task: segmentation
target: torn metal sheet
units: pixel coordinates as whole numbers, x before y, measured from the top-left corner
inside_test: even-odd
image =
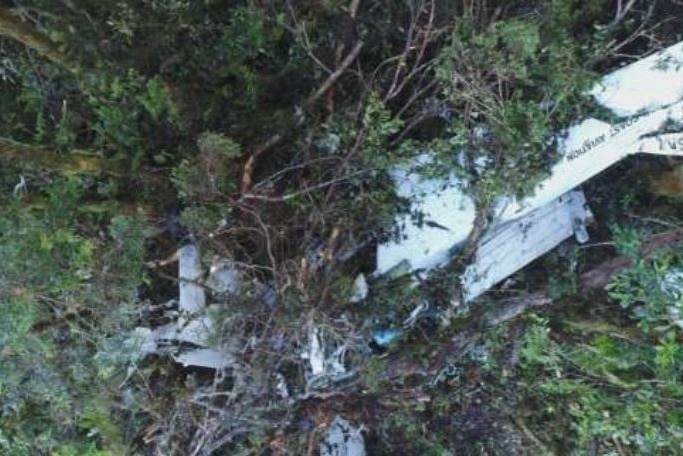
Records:
[[[508,199],[501,200],[497,216],[500,221],[507,221],[516,219],[572,190],[587,180],[628,156],[639,152],[676,155],[681,153],[678,149],[667,147],[668,143],[646,148],[642,139],[655,134],[666,125],[673,122],[683,122],[683,102],[678,102],[666,108],[645,114],[632,117],[613,125],[594,119],[588,119],[576,126],[569,129],[565,138],[560,141],[560,149],[562,157],[558,163],[553,166],[550,177],[539,184],[532,195],[522,200]],[[647,144],[651,146],[652,139]]]
[[[209,275],[206,282],[206,286],[218,293],[237,294],[241,288],[241,277],[233,262],[223,258],[214,258],[214,259],[210,268]]]
[[[179,306],[180,310],[188,314],[193,314],[197,313],[206,307],[206,297],[204,288],[201,282],[202,277],[201,260],[199,249],[194,243],[189,243],[180,248],[178,252],[178,277],[180,282],[179,287]]]
[[[145,356],[157,352],[158,347],[152,331],[148,328],[140,327],[136,327],[133,332],[130,341],[132,350],[138,352],[141,356]]]
[[[505,223],[488,232],[480,241],[473,260],[462,276],[464,301],[469,301],[477,297],[490,288],[557,246],[563,241],[576,233],[585,241],[585,225],[592,216],[587,206],[583,192],[573,191],[534,211],[521,219]]]
[[[465,191],[464,181],[453,174],[447,179],[428,179],[421,177],[416,168],[429,164],[428,154],[423,154],[415,160],[412,167],[393,169],[392,176],[396,183],[398,195],[411,200],[411,213],[422,213],[421,223],[417,223],[409,214],[399,217],[396,222],[402,230],[402,238],[379,245],[377,253],[377,273],[384,274],[402,262],[408,260],[412,269],[430,269],[442,265],[449,260],[451,248],[468,237],[475,218],[475,206],[473,201]]]
[[[320,446],[320,456],[366,456],[366,448],[362,433],[363,426],[356,428],[352,426],[349,422],[340,416],[336,416],[329,428],[325,439]]]
[[[313,326],[309,332],[309,345],[308,358],[312,375],[315,376],[323,375],[325,372],[325,358],[324,351],[318,328]]]
[[[309,344],[308,348],[301,356],[309,361],[310,372],[307,382],[307,389],[314,389],[319,386],[331,382],[336,382],[349,377],[353,374],[347,370],[344,364],[344,359],[348,348],[344,345],[338,346],[327,356],[324,342],[318,327],[311,325],[309,332]]]
[[[225,351],[223,350],[207,348],[202,348],[184,352],[174,356],[173,357],[175,361],[181,364],[185,367],[189,366],[202,367],[213,369],[224,369],[236,366],[237,364],[234,358]]]
[[[368,284],[364,274],[359,274],[356,278],[354,282],[352,294],[349,300],[352,303],[358,303],[364,300],[368,296],[369,290]]]
[[[152,332],[153,336],[156,341],[172,341],[189,343],[200,346],[208,346],[215,325],[212,317],[207,315],[203,315],[184,324],[172,323],[155,328]]]
[[[235,365],[234,360],[229,351],[212,340],[216,325],[211,313],[212,307],[207,308],[200,253],[196,244],[190,242],[179,249],[178,256],[179,300],[180,317],[175,321],[153,329],[147,328],[136,328],[134,335],[142,340],[141,355],[155,354],[166,354],[177,351],[179,347],[182,352],[172,355],[174,360],[182,365],[220,369]],[[230,262],[218,258],[212,266],[207,281],[215,291],[230,293],[239,289],[239,275]],[[186,349],[182,344],[191,344],[199,348]]]
[[[667,156],[683,155],[683,133],[669,133],[645,138],[641,139],[638,144],[638,152],[659,155],[669,155]]]

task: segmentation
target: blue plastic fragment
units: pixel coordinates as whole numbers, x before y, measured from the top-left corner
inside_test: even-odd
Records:
[[[373,340],[377,345],[382,346],[386,346],[390,344],[402,335],[402,330],[395,328],[389,329],[380,329],[374,332],[373,336]]]

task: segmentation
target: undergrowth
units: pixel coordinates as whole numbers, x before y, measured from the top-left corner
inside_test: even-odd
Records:
[[[410,202],[397,196],[390,171],[428,153],[434,160],[422,170],[423,177],[459,175],[475,198],[480,217],[486,218],[494,200],[503,194],[528,195],[557,159],[555,134],[591,110],[584,92],[598,73],[622,61],[621,51],[648,52],[657,36],[640,1],[615,16],[612,4],[586,0],[347,2],[125,0],[114,2],[15,0],[0,6],[0,205],[0,453],[9,455],[240,454],[312,454],[336,413],[367,424],[368,445],[374,454],[534,454],[564,445],[585,453],[628,447],[638,453],[674,451],[681,424],[676,409],[680,369],[678,297],[678,254],[670,252],[651,258],[637,258],[639,233],[615,227],[614,241],[636,260],[633,268],[614,279],[609,294],[635,319],[624,325],[585,329],[588,339],[568,326],[555,334],[555,321],[542,316],[496,331],[469,323],[487,307],[471,310],[458,300],[459,276],[448,267],[432,276],[372,277],[376,244],[402,235],[395,218],[410,211]],[[234,265],[240,276],[240,293],[208,291],[218,323],[212,335],[235,359],[230,369],[218,372],[179,365],[163,353],[143,357],[131,333],[166,323],[177,313],[177,272],[170,254],[191,241],[199,246],[205,270],[219,260]],[[311,328],[317,329],[328,347],[343,347],[343,367],[352,373],[338,382],[312,378],[302,354],[310,346]],[[570,272],[556,275],[553,297],[567,297],[577,292],[575,251]],[[355,278],[362,273],[369,277],[372,292],[362,303],[350,303]],[[375,331],[388,328],[399,334],[390,344],[369,344]],[[514,412],[526,400],[544,405],[536,417]],[[516,403],[500,389],[513,385],[522,398]],[[419,305],[424,311],[418,319],[410,314]],[[548,269],[565,267],[565,257]]]

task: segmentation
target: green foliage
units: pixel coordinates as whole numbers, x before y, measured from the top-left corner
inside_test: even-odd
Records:
[[[634,266],[616,275],[607,288],[610,297],[616,301],[624,308],[629,309],[645,329],[654,329],[661,331],[674,327],[683,328],[683,273],[681,269],[681,260],[679,252],[675,251],[659,253],[649,260],[637,259]]]
[[[599,47],[604,39],[596,35],[586,34],[579,37],[570,37],[569,32],[578,17],[571,15],[559,3],[553,2],[550,7],[542,10],[540,19],[501,19],[484,25],[471,17],[464,17],[454,29],[450,44],[441,51],[436,72],[444,94],[455,108],[466,114],[454,120],[451,130],[460,132],[460,140],[470,151],[468,158],[474,163],[483,161],[476,190],[483,204],[502,193],[528,194],[557,158],[548,140],[555,131],[566,126],[577,114],[576,107],[581,105],[581,93],[593,80],[583,61],[586,49],[582,41],[590,43],[591,49]]]
[[[96,134],[96,144],[105,149],[122,150],[139,160],[141,151],[144,150],[143,137],[140,127],[146,115],[156,122],[166,121],[173,122],[177,117],[178,112],[161,80],[157,77],[147,80],[135,70],[131,69],[123,75],[110,76],[106,74],[93,73],[84,78],[82,90],[88,94],[89,106],[98,118],[92,128]]]
[[[221,225],[222,222],[229,214],[221,215],[220,207],[210,206],[191,206],[184,209],[180,215],[180,223],[191,232],[203,239],[209,237],[210,234],[215,232]]]
[[[191,200],[208,202],[217,198],[224,198],[237,190],[238,169],[235,160],[239,158],[242,154],[240,146],[227,137],[216,133],[206,132],[201,135],[197,141],[199,153],[195,159],[185,159],[173,170],[171,178],[177,189],[181,198]]]
[[[337,340],[348,340],[350,366],[367,359],[359,334],[374,326],[398,327],[427,293],[447,301],[460,286],[457,275],[445,270],[416,288],[406,279],[373,280],[373,291],[365,304],[350,307],[347,301],[354,273],[373,268],[365,253],[393,233],[395,214],[408,212],[409,202],[397,198],[389,171],[428,151],[436,159],[418,167],[425,178],[458,174],[468,182],[482,208],[503,192],[528,193],[556,160],[552,135],[578,117],[585,105],[583,92],[617,27],[592,26],[613,18],[609,5],[598,0],[498,1],[463,12],[446,2],[360,2],[357,12],[349,9],[349,1],[288,2],[286,9],[276,2],[121,0],[115,2],[24,0],[15,5],[27,25],[48,36],[76,65],[66,69],[3,37],[0,70],[0,135],[68,154],[78,149],[116,163],[116,173],[105,165],[102,176],[61,178],[56,171],[17,161],[5,165],[0,174],[0,454],[15,455],[187,454],[200,451],[230,454],[278,451],[278,444],[297,455],[310,442],[305,432],[280,432],[298,412],[325,408],[325,400],[301,402],[303,363],[284,349],[302,346],[300,330],[304,317],[322,321]],[[680,400],[681,351],[679,345],[677,260],[641,260],[611,287],[612,296],[647,324],[662,329],[647,336],[611,330],[586,339],[550,330],[549,320],[537,318],[524,339],[520,354],[523,385],[567,416],[570,444],[582,451],[610,447],[610,438],[641,452],[668,451],[681,423],[671,404]],[[238,342],[243,370],[214,377],[178,367],[166,356],[142,360],[132,328],[166,323],[173,313],[140,304],[141,294],[153,304],[167,301],[177,285],[162,266],[148,272],[144,262],[147,248],[155,258],[176,249],[175,239],[150,231],[142,217],[126,215],[130,206],[143,207],[149,220],[166,229],[169,208],[181,207],[180,223],[198,237],[204,256],[235,256],[244,269],[245,290],[220,312],[217,338]],[[421,322],[390,350],[392,357],[404,357],[417,374],[387,380],[387,370],[397,369],[391,358],[375,358],[357,370],[370,393],[360,402],[391,411],[371,425],[387,453],[449,454],[450,436],[434,431],[435,416],[477,415],[453,405],[460,398],[475,402],[459,382],[510,367],[493,356],[508,350],[502,333],[474,347],[465,370],[440,385],[454,390],[436,397],[433,408],[422,396],[440,334]],[[549,287],[551,296],[566,295],[577,288],[573,266]],[[275,372],[285,377],[291,396],[286,400],[268,394]],[[266,283],[281,294],[267,311],[254,284]],[[636,259],[637,234],[616,232],[617,244]],[[360,39],[365,46],[340,76],[329,78]],[[235,441],[210,450],[212,444],[235,431]],[[27,190],[11,196],[21,174]],[[245,177],[245,159],[254,157],[253,167]],[[307,259],[331,254],[315,267]],[[261,151],[265,138],[280,138]],[[218,392],[219,376],[229,392]],[[330,82],[322,97],[309,100]]]
[[[614,226],[612,230],[615,246],[620,254],[630,257],[634,259],[639,259],[641,255],[641,234],[636,229],[629,227]]]
[[[380,96],[375,92],[371,92],[367,98],[362,120],[362,125],[366,130],[363,146],[363,152],[368,161],[380,160],[384,159],[385,163],[377,163],[376,166],[382,164],[387,166],[386,160],[390,155],[382,150],[387,144],[388,139],[393,135],[400,131],[404,123],[399,119],[394,117],[392,114],[382,102]]]
[[[84,220],[78,208],[82,190],[77,180],[56,181],[44,190],[47,205],[32,208],[23,206],[21,201],[5,206],[0,221],[0,253],[6,258],[0,267],[0,329],[0,426],[3,430],[0,446],[2,454],[70,454],[77,450],[81,454],[98,454],[98,449],[124,454],[124,446],[118,420],[113,409],[117,379],[109,375],[103,377],[94,355],[107,344],[108,338],[130,329],[133,305],[137,302],[137,288],[143,279],[144,232],[140,221],[119,216],[111,220],[109,237],[103,240],[96,231],[83,230],[77,222]],[[127,366],[119,363],[118,372]]]
[[[168,92],[165,86],[159,77],[155,76],[154,78],[148,80],[145,84],[144,90],[137,96],[137,100],[145,110],[156,122],[167,118],[172,121],[177,119],[178,113],[177,109],[171,100]]]
[[[595,325],[590,329],[596,334],[584,342],[575,341],[557,342],[549,338],[550,330],[545,320],[537,320],[526,333],[521,353],[522,364],[529,375],[525,383],[526,394],[532,397],[540,397],[545,406],[546,420],[554,416],[564,416],[566,420],[562,426],[536,417],[537,425],[544,428],[543,433],[547,435],[552,428],[559,434],[551,437],[561,443],[563,451],[570,449],[571,454],[591,454],[607,452],[618,446],[628,448],[636,454],[675,454],[679,449],[683,428],[683,415],[676,409],[683,393],[679,385],[683,366],[683,360],[676,337],[670,332],[660,345],[651,346],[646,335],[626,335],[617,326]],[[571,432],[571,439],[566,435],[567,431]]]

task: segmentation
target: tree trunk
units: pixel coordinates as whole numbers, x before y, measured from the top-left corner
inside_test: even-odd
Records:
[[[66,55],[58,48],[57,44],[12,13],[11,10],[5,7],[0,7],[0,34],[15,40],[34,50],[39,54],[51,61],[71,71],[76,69],[69,61]]]

